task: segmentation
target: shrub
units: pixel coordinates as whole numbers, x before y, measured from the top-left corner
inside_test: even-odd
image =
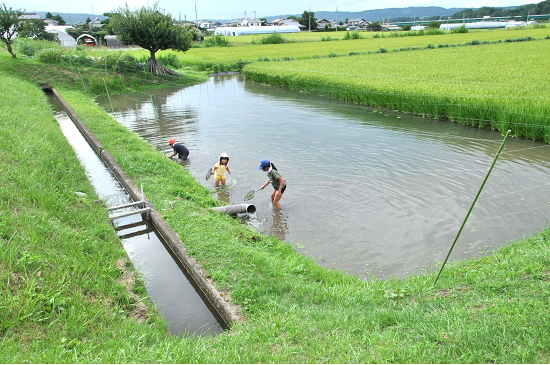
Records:
[[[67,52],[63,58],[61,62],[66,63],[72,66],[84,66],[89,67],[93,65],[95,61],[90,57],[88,57],[81,53],[77,51],[73,51],[71,52]]]
[[[62,58],[62,54],[61,50],[57,49],[53,49],[49,48],[51,49],[45,49],[41,50],[36,53],[36,57],[40,62],[45,63],[49,63],[53,64],[56,63],[60,63]]]
[[[468,33],[469,31],[469,29],[464,25],[463,25],[459,27],[451,30],[451,33]]]
[[[205,47],[224,47],[229,46],[229,41],[226,37],[219,35],[213,35],[213,36],[206,38],[205,38],[203,43]]]
[[[176,54],[172,53],[167,53],[169,54],[164,54],[157,57],[157,60],[161,62],[165,67],[170,68],[180,69],[182,66],[182,64]]]
[[[362,39],[365,37],[363,37],[357,32],[350,32],[348,31],[344,37],[343,39],[345,40],[358,39]]]
[[[261,38],[260,41],[261,44],[280,44],[286,42],[285,38],[283,38],[281,34],[275,32],[275,33],[269,35]]]

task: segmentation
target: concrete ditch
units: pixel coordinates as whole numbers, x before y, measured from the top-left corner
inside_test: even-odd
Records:
[[[153,204],[143,195],[141,191],[133,181],[123,170],[86,125],[76,114],[67,102],[65,102],[55,89],[47,85],[43,85],[42,90],[46,93],[53,95],[79,130],[91,147],[105,164],[112,172],[135,202],[144,199],[146,208],[150,208],[150,213],[149,218],[151,223],[157,231],[163,238],[174,255],[192,279],[203,295],[208,301],[211,308],[215,309],[217,316],[225,323],[220,323],[224,329],[229,329],[231,324],[240,320],[239,310],[226,301],[220,292],[215,288],[210,280],[205,277],[205,272],[198,262],[186,254],[184,245],[179,236],[162,217]]]

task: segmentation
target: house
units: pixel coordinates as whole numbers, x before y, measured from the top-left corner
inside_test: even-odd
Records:
[[[48,26],[56,26],[60,25],[58,24],[59,22],[55,20],[46,18],[45,20],[44,18],[44,21],[47,27]]]
[[[302,25],[298,22],[292,19],[285,19],[278,25],[291,26],[296,26],[300,29],[306,28],[306,26]]]
[[[317,28],[320,29],[324,29],[326,27],[332,27],[332,22],[329,21],[325,19],[317,19]]]
[[[91,28],[89,29],[93,28],[100,27],[102,26],[101,22],[97,16],[94,20],[89,22],[88,25]]]
[[[277,18],[277,19],[272,20],[269,24],[273,26],[285,25],[283,24],[285,23],[283,23],[285,19],[281,18]]]
[[[241,26],[261,26],[261,20],[257,18],[246,18],[241,22]]]
[[[361,18],[359,19],[348,19],[347,23],[345,24],[349,27],[354,27],[352,26],[359,27],[364,27],[364,26],[369,24],[368,22]]]
[[[210,30],[215,28],[221,25],[221,23],[217,21],[211,21],[206,20],[202,21],[198,21],[197,26],[198,28],[202,29],[206,29]]]
[[[234,19],[236,20],[231,20],[227,22],[222,26],[226,27],[235,27],[240,26],[242,21],[240,20]]]
[[[398,31],[402,29],[399,25],[389,24],[382,24],[382,29],[386,31]]]
[[[39,17],[37,13],[24,13],[17,19],[24,20],[41,19],[40,16]]]

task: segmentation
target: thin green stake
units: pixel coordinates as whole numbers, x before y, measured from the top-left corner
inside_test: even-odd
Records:
[[[508,130],[496,154],[492,164],[489,169],[476,195],[458,232],[443,263],[439,272],[433,284],[436,285],[441,274],[457,241],[476,202],[494,166],[504,147],[506,140],[511,132],[511,130]]]
[[[104,78],[103,80],[102,78],[106,91],[110,104],[111,108],[111,111],[114,115],[114,110],[111,98]]]
[[[151,95],[150,94],[150,99],[152,107],[154,112],[155,120],[159,135],[161,139],[161,145],[163,144],[164,138],[162,135],[160,126],[158,120],[158,116],[157,111],[154,104],[153,96]],[[161,151],[162,151],[162,147],[161,146]]]

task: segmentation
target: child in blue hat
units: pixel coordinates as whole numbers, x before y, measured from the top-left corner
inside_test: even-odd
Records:
[[[279,202],[282,197],[282,195],[286,189],[286,183],[285,181],[273,163],[266,159],[264,159],[259,162],[258,170],[262,170],[266,172],[269,179],[267,182],[262,185],[259,189],[263,189],[271,183],[274,189],[273,193],[271,195],[271,202],[275,207],[277,209],[281,209]]]

